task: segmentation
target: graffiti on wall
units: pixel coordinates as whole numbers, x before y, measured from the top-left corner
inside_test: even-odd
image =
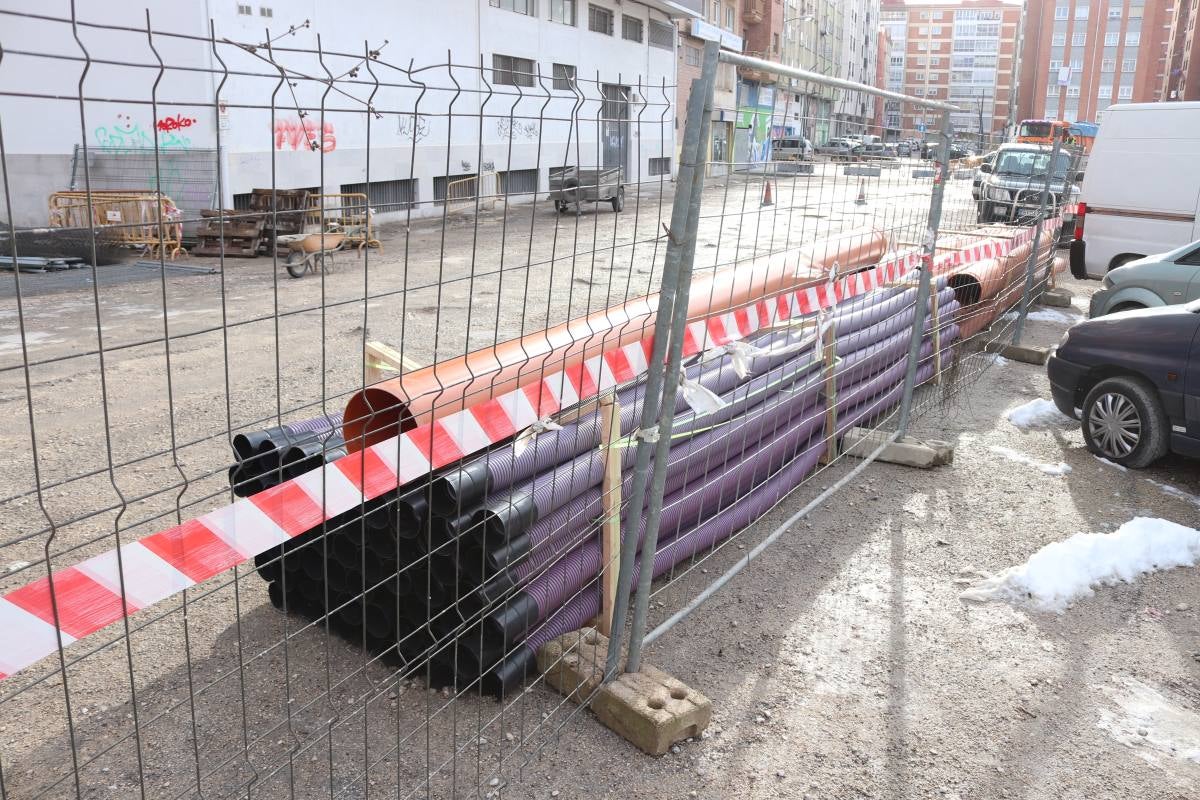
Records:
[[[112,123],[96,127],[93,132],[95,144],[102,147],[135,149],[142,148],[154,148],[157,139],[158,148],[185,149],[192,147],[191,139],[181,132],[198,124],[194,117],[186,117],[178,114],[160,119],[155,124],[153,132],[146,131],[130,114],[117,113]]]
[[[329,121],[322,123],[308,117],[295,119],[277,119],[274,124],[274,146],[276,150],[319,150],[325,153],[336,151],[336,138],[334,124]]]
[[[398,118],[398,134],[404,138],[408,139],[415,144],[428,135],[430,126],[428,118],[424,115],[415,115],[401,114]]]
[[[515,139],[538,140],[540,133],[538,121],[517,119],[503,119],[497,119],[497,133],[503,139]]]

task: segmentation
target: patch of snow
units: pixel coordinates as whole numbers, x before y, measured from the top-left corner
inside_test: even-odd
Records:
[[[7,572],[15,572],[30,566],[30,562],[21,560],[12,562],[7,565]]]
[[[992,364],[995,366],[1003,366],[1009,364],[1009,360],[998,353],[994,353],[996,354],[992,354]]]
[[[1165,494],[1185,501],[1190,503],[1200,509],[1200,497],[1172,485],[1158,482],[1151,479],[1147,478],[1148,482],[1156,487]]]
[[[1057,406],[1051,401],[1039,398],[1005,411],[1005,417],[1015,426],[1024,430],[1046,427],[1058,427],[1075,426],[1075,421],[1058,410]]]
[[[1200,558],[1200,531],[1159,518],[1135,517],[1110,534],[1080,533],[1042,547],[1023,564],[1010,568],[971,587],[959,595],[964,599],[977,601],[1002,600],[1026,606],[1036,611],[1063,613],[1075,599],[1091,595],[1094,587],[1132,581],[1140,575],[1183,566],[1194,566]]]
[[[1112,707],[1101,709],[1098,725],[1117,741],[1135,750],[1138,756],[1150,763],[1167,769],[1179,762],[1178,766],[1185,768],[1200,768],[1200,715],[1185,705],[1150,685],[1129,677],[1120,677],[1111,685],[1100,687]]]
[[[1040,462],[1033,458],[1010,448],[995,446],[990,446],[989,450],[1018,463],[1033,467],[1049,475],[1063,476],[1071,472],[1072,468],[1064,462],[1053,464]]]
[[[1096,460],[1105,465],[1116,469],[1123,472],[1128,472],[1128,468],[1122,465],[1117,463],[1093,454],[1093,456]]]

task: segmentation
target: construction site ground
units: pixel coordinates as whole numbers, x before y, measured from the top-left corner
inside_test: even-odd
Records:
[[[1004,419],[1006,409],[1050,394],[1043,368],[990,358],[976,383],[944,401],[930,388],[913,433],[954,442],[955,463],[927,472],[879,463],[797,526],[702,608],[649,648],[648,659],[713,699],[716,720],[704,736],[661,758],[646,757],[539,683],[502,705],[468,692],[454,699],[426,689],[421,679],[400,681],[357,648],[271,606],[259,578],[244,568],[189,593],[186,644],[179,597],[163,603],[161,621],[139,614],[127,648],[118,625],[67,651],[113,642],[67,670],[84,797],[184,797],[200,762],[208,798],[251,786],[250,796],[662,798],[1193,798],[1200,788],[1200,569],[1177,569],[1097,591],[1060,615],[1033,613],[1005,603],[967,604],[958,595],[980,577],[1021,563],[1042,546],[1080,532],[1109,532],[1135,516],[1156,516],[1195,527],[1200,518],[1200,467],[1177,457],[1141,472],[1119,470],[1090,456],[1073,425],[1025,432]],[[59,530],[13,547],[5,591],[34,578],[15,559],[36,561],[48,545],[58,568],[112,546],[118,510],[131,520],[164,515],[122,535],[126,540],[175,524],[176,492],[160,492],[184,472],[183,517],[223,503],[228,446],[224,436],[181,448],[178,464],[167,455],[173,426],[181,445],[232,421],[236,427],[304,403],[334,411],[357,383],[363,334],[398,344],[419,364],[464,351],[469,312],[472,345],[606,303],[648,284],[653,243],[621,261],[587,241],[587,260],[557,261],[554,301],[524,286],[549,277],[528,272],[502,286],[500,231],[518,235],[491,215],[479,225],[455,221],[447,250],[439,248],[440,224],[416,223],[407,237],[393,233],[368,274],[350,253],[338,273],[293,281],[263,260],[228,262],[226,275],[169,277],[167,324],[197,333],[172,347],[174,416],[168,412],[164,346],[137,342],[163,336],[162,286],[157,279],[120,282],[102,295],[110,437],[99,415],[98,359],[53,361],[96,346],[95,301],[86,277],[23,276],[31,372],[43,485],[94,468],[97,476],[42,492],[13,498],[0,505],[15,529],[39,530],[50,516]],[[0,684],[0,693],[23,692],[0,723],[5,792],[22,798],[72,771],[62,677],[48,661]],[[864,208],[854,203],[858,184],[842,180],[809,220],[800,198],[777,189],[776,208],[759,209],[755,186],[701,231],[700,257],[723,263],[738,249],[799,242],[904,208],[876,193]],[[29,491],[31,441],[11,276],[0,287],[6,330],[0,342],[0,445],[15,456],[2,483],[5,498]],[[655,594],[651,623],[677,609],[851,464],[846,458],[811,481],[764,519]],[[1066,281],[1076,305],[1030,319],[1026,342],[1052,346],[1082,313],[1093,284]],[[406,239],[408,268],[430,287],[379,298],[363,320],[362,288],[402,287]],[[522,224],[552,225],[557,216],[544,204]],[[45,796],[76,796],[69,776]],[[585,215],[600,238],[611,217]],[[1069,464],[1066,475],[1046,474],[1037,463]],[[968,205],[967,184],[958,183],[952,201]],[[490,277],[471,248],[489,255]],[[638,241],[658,236],[638,227]],[[91,509],[111,509],[74,523]]]

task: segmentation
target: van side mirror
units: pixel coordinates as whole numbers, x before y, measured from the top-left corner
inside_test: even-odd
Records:
[[[984,162],[979,165],[980,172],[989,174],[993,172],[993,168],[991,164]]]
[[[1084,179],[1084,172],[1077,172],[1075,176],[1075,183],[1082,183]]]

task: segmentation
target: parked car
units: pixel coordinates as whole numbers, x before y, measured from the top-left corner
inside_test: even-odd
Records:
[[[876,142],[865,142],[854,146],[851,150],[851,155],[856,158],[879,158],[886,155],[885,147],[882,143]]]
[[[774,160],[787,160],[798,161],[812,159],[812,146],[808,139],[801,137],[785,137],[773,140],[772,145],[772,152]]]
[[[831,139],[823,145],[819,146],[816,151],[818,154],[830,156],[836,159],[844,159],[850,157],[853,146],[847,139]]]
[[[994,168],[997,152],[996,150],[984,155],[979,166],[976,168],[972,183],[972,196],[974,200],[978,202],[980,198],[980,188],[986,170],[983,168],[986,163],[989,169]]]
[[[951,159],[957,159],[968,158],[974,155],[973,150],[959,143],[952,143],[950,147],[949,155]]]
[[[1127,311],[1081,322],[1071,327],[1046,365],[1055,405],[1064,413],[1080,420],[1087,447],[1096,455],[1130,468],[1144,468],[1169,452],[1200,458],[1200,300],[1186,304]]]
[[[1167,251],[1200,238],[1200,102],[1115,104],[1106,111],[1088,159],[1080,194],[1080,214],[1070,254],[1071,271],[1074,277],[1100,279],[1109,271],[1146,255]]]
[[[903,141],[897,144],[897,155],[900,157],[910,157],[913,151],[913,147],[908,141]]]
[[[1171,251],[1135,260],[1108,272],[1103,280],[1103,288],[1092,295],[1089,314],[1093,318],[1116,312],[1142,308],[1181,304],[1200,299],[1200,240]]]
[[[1078,192],[1069,173],[1072,161],[1071,153],[1059,151],[1056,163],[1050,168],[1052,148],[1042,145],[1018,143],[1007,143],[998,148],[993,164],[980,164],[979,170],[983,176],[979,187],[978,218],[979,223],[1001,222],[1014,223],[1036,219],[1040,209],[1041,196],[1047,171],[1051,171],[1046,213],[1052,214],[1061,209],[1065,219],[1060,235],[1060,243],[1066,244],[1073,235],[1075,206]]]

